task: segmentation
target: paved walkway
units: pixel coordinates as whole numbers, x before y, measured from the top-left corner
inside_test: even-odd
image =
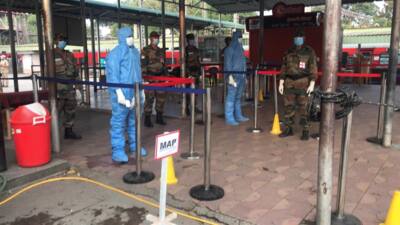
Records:
[[[285,139],[281,139],[268,133],[272,119],[272,107],[269,101],[260,112],[260,125],[267,131],[260,134],[251,134],[245,131],[253,122],[244,123],[237,127],[226,126],[223,120],[214,116],[212,127],[212,160],[211,165],[212,183],[224,187],[226,195],[222,200],[211,202],[200,202],[192,199],[188,193],[191,187],[203,182],[203,160],[187,161],[175,156],[175,170],[180,183],[169,187],[169,197],[168,202],[171,206],[214,219],[226,224],[292,225],[296,225],[303,221],[312,221],[315,217],[317,175],[318,141],[313,139],[305,142],[299,140],[300,130],[296,128],[296,136]],[[400,187],[399,163],[400,152],[394,149],[387,149],[367,143],[365,139],[376,134],[377,106],[363,105],[355,110],[350,150],[348,182],[346,200],[346,212],[354,214],[360,218],[365,225],[375,225],[383,222],[393,191]],[[99,112],[95,113],[84,111],[79,113],[76,129],[82,133],[84,139],[80,141],[62,141],[63,149],[61,156],[79,169],[82,175],[102,181],[135,193],[157,199],[159,183],[158,179],[144,185],[128,185],[123,183],[121,178],[128,171],[134,170],[134,159],[128,165],[118,166],[111,163],[108,127],[110,114]],[[160,162],[153,160],[154,136],[165,131],[181,129],[181,152],[188,150],[189,119],[167,119],[168,126],[163,127],[157,126],[151,129],[144,129],[142,141],[151,154],[143,162],[144,169],[152,171],[159,177]],[[334,160],[334,200],[336,195],[341,121],[336,122],[337,127]],[[360,95],[369,100],[376,100],[379,92],[376,87],[364,86],[358,88]],[[203,126],[196,126],[195,148],[199,153],[204,151],[203,138],[204,130]],[[399,127],[396,122],[400,120],[400,113],[396,113],[394,118],[393,143],[400,143]],[[251,115],[251,107],[247,106],[244,111],[247,115]],[[318,123],[311,128],[314,132],[318,131]],[[335,201],[331,204],[335,207]]]
[[[46,184],[23,194],[14,200],[0,207],[0,225],[149,225],[150,223],[145,220],[146,214],[158,215],[158,210],[154,208],[136,201],[114,192],[100,188],[91,184],[74,181],[62,181],[62,182]],[[174,221],[178,224],[193,225],[197,225],[202,224],[180,217]]]

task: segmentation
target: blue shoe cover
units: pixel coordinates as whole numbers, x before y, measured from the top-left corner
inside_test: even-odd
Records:
[[[237,122],[245,122],[249,121],[249,118],[242,116],[237,116],[236,119]]]
[[[236,121],[236,120],[232,118],[230,119],[226,118],[225,122],[226,122],[227,125],[236,126],[240,124]]]
[[[124,151],[113,151],[112,154],[112,158],[113,162],[118,163],[127,163],[128,161],[128,157]]]
[[[147,155],[148,154],[146,149],[142,147],[141,150],[141,155],[142,157],[146,157]],[[136,155],[136,150],[132,150],[134,151],[131,151],[130,155],[133,159]]]

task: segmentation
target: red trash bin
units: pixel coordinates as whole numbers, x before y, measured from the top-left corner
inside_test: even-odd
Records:
[[[40,166],[49,162],[51,149],[50,144],[50,123],[51,117],[47,109],[39,103],[34,103],[18,107],[12,114],[10,119],[16,152],[17,164],[22,167],[33,167]]]

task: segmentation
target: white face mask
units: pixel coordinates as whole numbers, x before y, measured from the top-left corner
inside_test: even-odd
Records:
[[[189,40],[189,45],[195,46],[195,40]]]
[[[130,45],[130,47],[134,45],[134,42],[133,37],[128,37],[127,39],[126,37],[126,42],[129,47]]]
[[[243,39],[241,38],[239,38],[238,41],[240,44],[243,44]]]
[[[152,44],[157,46],[159,43],[159,39],[153,39],[152,42]]]

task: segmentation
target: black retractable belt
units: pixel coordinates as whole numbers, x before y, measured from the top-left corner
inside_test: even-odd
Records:
[[[314,91],[311,95],[308,105],[308,110],[309,120],[315,122],[319,122],[321,118],[321,102],[325,102],[334,103],[341,108],[335,112],[335,118],[338,120],[343,118],[347,116],[353,108],[361,104],[361,100],[357,94],[353,91],[345,89],[337,89],[337,91],[333,93],[324,93],[319,90]]]

